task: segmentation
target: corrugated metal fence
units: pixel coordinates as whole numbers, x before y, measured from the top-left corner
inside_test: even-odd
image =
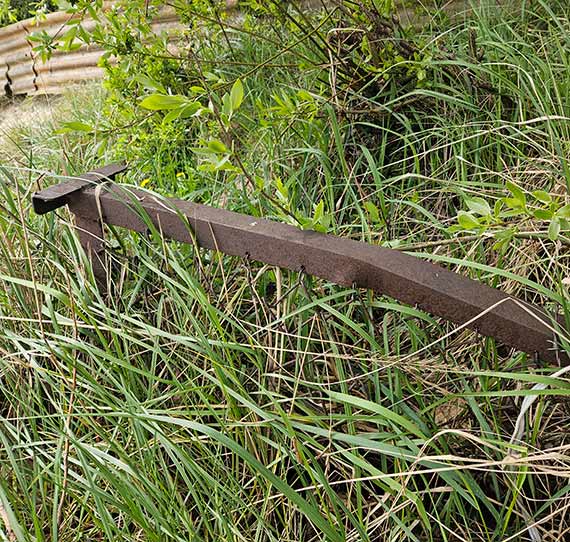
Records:
[[[103,78],[103,69],[97,65],[103,52],[100,48],[93,46],[84,46],[74,51],[55,51],[50,60],[43,64],[41,56],[32,49],[38,44],[29,39],[31,34],[44,31],[54,38],[68,29],[67,23],[73,16],[63,11],[49,14],[42,22],[31,19],[15,23],[0,29],[0,88],[0,93],[11,95],[43,93],[56,94],[61,92],[70,84]],[[172,39],[182,27],[174,9],[165,7],[150,24],[155,33],[166,32]],[[95,21],[85,18],[82,25],[88,31],[95,26]]]

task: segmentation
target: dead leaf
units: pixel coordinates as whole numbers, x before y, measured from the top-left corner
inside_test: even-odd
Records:
[[[466,401],[462,398],[455,398],[438,406],[435,410],[435,421],[438,427],[447,426],[464,412],[466,405]]]

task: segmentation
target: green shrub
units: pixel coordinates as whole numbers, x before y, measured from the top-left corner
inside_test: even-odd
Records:
[[[0,25],[23,20],[38,14],[51,12],[58,10],[58,3],[54,0],[0,0]]]

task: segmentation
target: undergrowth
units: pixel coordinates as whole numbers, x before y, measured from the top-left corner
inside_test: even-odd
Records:
[[[564,315],[568,281],[569,91],[570,14],[565,3],[534,0],[498,7],[492,1],[452,15],[435,7],[417,15],[415,27],[397,21],[390,3],[330,3],[314,12],[293,4],[245,2],[238,15],[213,9],[209,3],[191,2],[174,5],[187,27],[174,48],[160,39],[141,39],[156,5],[150,2],[146,16],[134,1],[121,12],[94,12],[113,31],[62,36],[65,47],[77,39],[97,42],[110,52],[104,91],[87,87],[54,101],[52,121],[25,124],[8,134],[0,165],[0,352],[0,535],[9,540],[472,541],[564,540],[568,535],[568,379],[536,360],[378,294],[339,287],[308,276],[163,241],[159,236],[108,229],[105,237],[114,261],[112,296],[101,297],[66,210],[38,218],[30,210],[31,192],[112,160],[127,158],[131,167],[120,181],[154,191],[411,252]],[[38,46],[47,56],[55,45],[38,36]]]

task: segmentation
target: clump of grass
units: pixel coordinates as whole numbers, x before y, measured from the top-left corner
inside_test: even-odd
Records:
[[[396,84],[373,95],[346,87],[346,100],[331,101],[318,48],[307,46],[293,51],[315,61],[312,75],[299,79],[298,65],[253,69],[245,81],[248,96],[230,135],[244,167],[238,174],[196,172],[197,157],[185,148],[187,133],[169,144],[166,131],[143,152],[146,131],[114,133],[105,145],[90,135],[56,133],[64,120],[108,127],[113,107],[99,92],[70,95],[58,102],[54,122],[20,128],[10,160],[2,163],[0,223],[0,417],[0,530],[8,540],[431,540],[563,540],[568,526],[567,379],[550,369],[535,367],[528,358],[383,297],[330,285],[312,278],[163,241],[157,231],[146,236],[108,230],[107,241],[117,263],[112,298],[101,298],[66,211],[38,218],[30,212],[30,193],[50,180],[43,173],[78,173],[112,158],[131,141],[133,170],[124,181],[139,184],[148,175],[156,192],[181,194],[208,203],[284,219],[280,208],[247,185],[246,174],[258,177],[265,191],[288,208],[308,215],[323,200],[334,233],[376,243],[389,243],[440,262],[537,303],[558,307],[567,295],[563,279],[568,276],[566,233],[553,243],[539,221],[499,253],[487,235],[450,233],[466,196],[478,195],[492,201],[504,195],[505,181],[567,197],[567,65],[561,30],[569,26],[566,10],[535,2],[501,20],[494,10],[475,10],[469,19],[419,31],[413,42],[440,55],[427,68],[431,87],[415,85],[402,94]],[[240,39],[241,62],[257,65],[280,51],[281,42],[255,47],[259,36],[234,31]],[[228,51],[228,63],[218,68],[226,80],[239,75]],[[201,138],[215,128],[200,126],[191,136]],[[169,169],[162,169],[167,155],[173,158]]]

